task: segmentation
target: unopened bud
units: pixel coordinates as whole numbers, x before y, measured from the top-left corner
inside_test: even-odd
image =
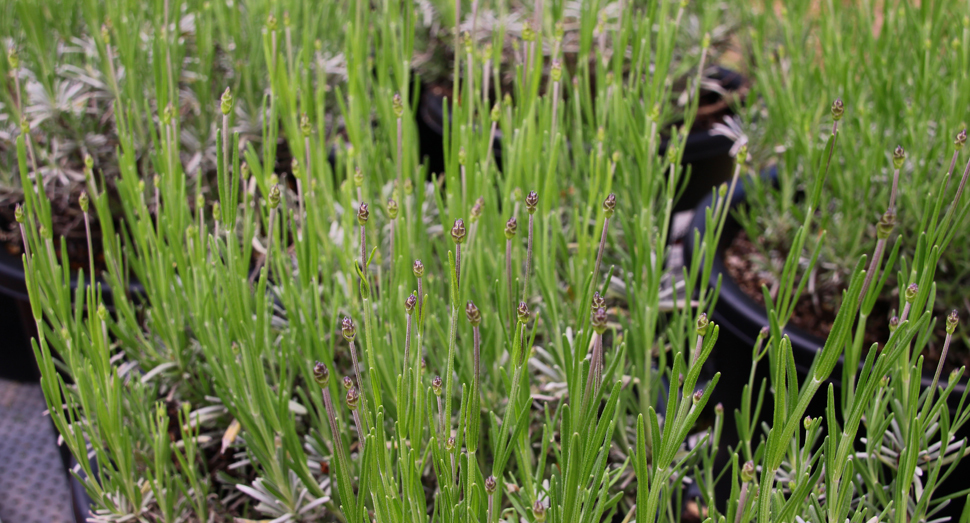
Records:
[[[708,318],[706,313],[701,313],[698,318],[696,322],[696,331],[699,336],[706,336],[710,330],[711,324]]]
[[[546,507],[542,502],[537,500],[533,505],[532,510],[533,516],[536,522],[544,522],[546,518]]]
[[[906,302],[911,303],[914,301],[918,293],[919,289],[918,285],[915,283],[911,283],[905,291],[905,298]]]
[[[278,21],[274,15],[270,14],[267,19],[266,28],[270,31],[276,31],[278,27]]]
[[[835,121],[839,121],[842,117],[844,113],[844,106],[843,101],[838,97],[833,103],[831,108],[831,112],[832,116]]]
[[[963,128],[956,136],[954,143],[957,150],[959,150],[963,148],[966,142],[967,138],[967,130]]]
[[[313,376],[316,383],[322,388],[326,388],[330,375],[329,370],[325,364],[318,361],[315,365],[313,369]]]
[[[348,341],[354,341],[356,334],[356,328],[354,323],[352,319],[348,317],[344,317],[341,323],[341,329],[343,337]]]
[[[399,211],[399,207],[397,202],[393,199],[389,199],[387,203],[387,207],[388,217],[392,220],[397,218]]]
[[[456,438],[453,436],[448,438],[445,442],[445,447],[446,451],[451,452],[455,449],[456,445]]]
[[[405,302],[405,310],[408,315],[412,314],[417,303],[417,298],[415,294],[410,294]]]
[[[510,240],[516,235],[517,229],[517,222],[514,216],[507,221],[505,229],[505,234],[506,238]]]
[[[599,291],[595,291],[591,302],[593,310],[605,307],[605,298],[600,295]]]
[[[693,405],[698,405],[703,398],[704,394],[702,390],[698,390],[693,394],[692,399]]]
[[[530,215],[535,213],[537,208],[538,200],[538,194],[534,191],[530,191],[528,195],[526,196],[525,203],[527,211]]]
[[[484,484],[485,490],[487,494],[491,495],[496,491],[497,487],[497,481],[494,475],[490,475],[485,479]]]
[[[278,183],[271,186],[268,197],[268,201],[270,209],[274,209],[279,206],[281,197],[280,189]]]
[[[404,194],[407,195],[411,195],[413,192],[413,184],[412,180],[409,178],[404,180]]]
[[[905,151],[902,147],[897,145],[893,153],[893,162],[894,168],[898,170],[901,168],[906,157]]]
[[[416,278],[421,278],[424,273],[424,267],[423,263],[419,260],[415,260],[412,267],[413,273]]]
[[[947,334],[951,335],[954,333],[959,322],[959,312],[955,309],[946,317],[946,330]]]
[[[519,302],[517,309],[517,318],[519,322],[524,324],[528,322],[530,317],[530,312],[526,303],[524,302]]]
[[[551,67],[550,74],[552,81],[557,83],[561,81],[562,73],[562,66],[559,60],[554,60]]]
[[[492,122],[498,122],[500,118],[501,113],[500,112],[499,104],[497,102],[493,107],[491,111],[490,116]]]
[[[764,326],[759,333],[759,338],[763,339],[767,339],[769,337],[770,333],[770,329],[768,326]]]
[[[443,381],[440,376],[435,376],[432,380],[431,384],[433,391],[436,396],[441,396],[442,392]]]
[[[884,240],[888,238],[894,229],[896,220],[896,213],[891,207],[881,217],[877,226],[877,239]]]
[[[78,199],[79,205],[83,213],[88,213],[89,203],[88,196],[86,192],[82,191]]]
[[[603,203],[603,208],[604,214],[606,218],[611,218],[615,211],[616,201],[616,197],[614,193],[610,193],[606,198]]]
[[[898,327],[900,322],[900,320],[898,316],[894,316],[890,318],[888,328],[889,326],[890,333],[894,332]]]
[[[557,21],[554,27],[554,37],[557,41],[561,41],[564,36],[565,30],[563,22],[561,21]]]
[[[108,318],[108,312],[104,304],[100,303],[98,306],[97,310],[97,314],[100,320],[105,322]]]
[[[455,243],[460,245],[465,241],[466,231],[463,221],[461,218],[455,220],[454,224],[451,230],[451,234],[452,238]]]
[[[605,308],[596,308],[591,314],[591,325],[594,331],[598,334],[602,334],[605,332],[607,325],[607,313]]]
[[[10,47],[7,54],[7,58],[10,69],[15,70],[19,67],[19,56],[17,51],[15,47]]]
[[[397,118],[401,118],[403,114],[404,109],[403,105],[403,101],[400,94],[396,93],[393,98],[392,103],[392,109],[394,113]]]
[[[472,301],[468,301],[466,307],[466,316],[468,320],[472,327],[476,327],[480,325],[481,321],[481,315],[480,311],[477,307]]]
[[[231,111],[233,104],[233,97],[231,93],[230,87],[227,86],[224,92],[221,97],[220,104],[220,109],[223,115],[228,115]],[[223,139],[228,139],[228,137],[223,137]]]
[[[813,420],[810,416],[806,416],[803,420],[803,426],[805,430],[809,429],[813,421]]]
[[[312,127],[307,113],[303,113],[301,117],[300,124],[300,129],[305,139],[310,136],[312,131]]]
[[[343,380],[342,378],[342,383],[345,389],[349,390],[354,387],[354,383],[352,378],[349,376],[344,376]]]
[[[484,197],[479,197],[473,206],[470,211],[470,215],[472,223],[477,222],[483,212],[484,202]]]
[[[740,475],[742,483],[747,483],[753,480],[755,469],[753,461],[748,461],[743,464]]]
[[[17,204],[15,208],[15,218],[18,223],[25,223],[25,218],[24,210],[23,205]]]
[[[213,219],[217,222],[221,221],[221,206],[219,201],[214,201],[212,207]]]
[[[362,202],[358,208],[357,217],[358,224],[361,226],[365,225],[369,217],[368,205]]]
[[[362,172],[359,166],[355,166],[355,172],[353,178],[354,179],[355,187],[362,187],[364,179]]]
[[[356,411],[359,405],[359,394],[355,386],[347,390],[346,399],[347,406],[350,411]]]

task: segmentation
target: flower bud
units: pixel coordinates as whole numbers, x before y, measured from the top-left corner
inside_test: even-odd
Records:
[[[413,192],[413,184],[412,179],[408,178],[404,180],[404,194],[407,195],[411,195]]]
[[[715,406],[715,412],[716,416],[720,416],[723,415],[724,408],[722,403],[718,402]]]
[[[557,21],[554,27],[554,37],[557,41],[561,41],[564,36],[565,30],[563,22],[561,21]]]
[[[454,451],[454,450],[456,446],[456,439],[454,436],[450,436],[445,442],[445,447],[446,451],[450,452]]]
[[[906,302],[911,303],[915,300],[919,290],[917,283],[911,283],[905,291],[905,298]]]
[[[451,230],[451,234],[452,238],[455,243],[460,245],[465,241],[466,231],[464,224],[462,219],[456,219],[453,226]]]
[[[517,309],[517,318],[519,322],[524,324],[528,322],[530,317],[530,312],[526,303],[524,302],[519,302]]]
[[[471,209],[470,214],[472,223],[477,222],[483,212],[484,201],[484,197],[479,197]]]
[[[759,333],[759,338],[763,339],[767,339],[769,337],[770,333],[770,329],[768,326],[764,326]]]
[[[39,232],[41,237],[44,239],[50,239],[52,238],[52,234],[50,230],[45,225],[41,224],[39,228]]]
[[[959,312],[955,309],[946,317],[946,330],[947,334],[952,335],[955,331],[959,321]]]
[[[507,221],[505,229],[505,235],[508,240],[512,239],[516,235],[517,229],[517,222],[514,216]]]
[[[369,217],[368,205],[365,203],[361,203],[358,209],[357,216],[357,220],[359,225],[363,227],[366,223]]]
[[[504,97],[503,98],[503,102],[504,106],[508,107],[512,107],[513,103],[511,95],[509,93],[505,93]]]
[[[701,313],[698,318],[696,322],[696,331],[699,336],[706,336],[710,330],[711,324],[708,318],[706,313]]]
[[[522,40],[526,42],[530,42],[534,40],[535,34],[530,20],[526,20],[526,21],[523,25],[521,36]]]
[[[753,461],[748,461],[743,464],[740,475],[742,483],[747,483],[753,480],[755,469]]]
[[[890,235],[895,226],[896,218],[896,213],[891,207],[881,217],[877,226],[877,238],[881,240],[887,239]]]
[[[300,124],[300,128],[302,133],[305,139],[311,135],[312,129],[308,115],[304,112],[301,117]]]
[[[596,310],[605,307],[605,298],[600,295],[599,291],[595,291],[592,300],[592,309]]]
[[[243,179],[247,179],[249,174],[249,167],[247,162],[242,162],[240,166],[240,174]]]
[[[440,376],[435,376],[432,380],[431,384],[433,391],[436,396],[441,396],[442,392],[443,381]]]
[[[220,104],[220,109],[223,115],[227,115],[231,112],[233,104],[233,97],[231,93],[230,87],[227,86],[221,97]],[[228,137],[223,137],[223,139],[228,139]]]
[[[562,73],[562,65],[558,59],[553,61],[551,67],[550,74],[552,81],[557,83],[561,81]]]
[[[532,510],[533,516],[536,522],[544,522],[546,518],[546,507],[542,502],[537,500],[533,505]]]
[[[359,393],[355,387],[351,387],[347,392],[346,396],[346,400],[347,406],[350,411],[356,411],[359,405]]]
[[[604,214],[607,218],[611,218],[614,214],[616,202],[616,197],[614,193],[610,193],[606,198],[603,203],[603,208]]]
[[[283,20],[284,27],[290,27],[291,25],[291,21],[290,16],[288,11],[284,11]]]
[[[466,316],[468,320],[472,327],[476,327],[480,325],[481,321],[481,314],[479,309],[475,305],[472,301],[468,301],[466,307]]]
[[[526,209],[530,215],[535,213],[537,208],[538,200],[538,194],[534,191],[530,191],[525,200]]]
[[[355,172],[353,178],[354,179],[355,187],[362,187],[364,179],[362,172],[359,166],[355,166]]]
[[[890,333],[894,332],[898,327],[900,320],[898,316],[894,316],[890,318],[888,328],[889,326]]]
[[[405,302],[405,309],[407,314],[409,315],[413,313],[415,307],[417,302],[417,298],[415,294],[410,294]]]
[[[296,158],[291,159],[291,171],[295,178],[301,179],[301,173],[299,160]]]
[[[22,116],[20,126],[21,134],[27,135],[30,131],[30,127],[29,122],[26,116]]]
[[[967,138],[967,130],[963,128],[956,136],[954,143],[957,150],[962,149],[966,142]]]
[[[457,157],[459,165],[463,166],[466,163],[467,157],[465,149],[462,145],[459,149]]]
[[[275,184],[270,188],[268,199],[269,208],[274,209],[278,207],[280,203],[281,195],[279,185]]]
[[[18,203],[15,208],[15,218],[18,223],[25,223],[25,216],[23,207]]]
[[[692,401],[693,405],[698,405],[703,398],[704,393],[702,390],[698,390],[696,391],[695,391],[692,397]]]
[[[171,123],[175,116],[175,109],[172,103],[170,101],[164,109],[163,113],[162,118],[163,123],[167,124]]]
[[[270,14],[267,19],[266,25],[266,29],[270,31],[276,31],[278,27],[278,21],[274,15]]]
[[[329,370],[325,364],[321,362],[317,361],[313,369],[313,376],[316,383],[322,388],[326,388],[330,375]]]
[[[19,66],[19,56],[17,50],[13,47],[9,47],[7,55],[8,64],[11,70],[16,70]]]
[[[400,94],[396,93],[392,100],[392,109],[396,117],[400,119],[402,117],[404,109],[403,105],[403,101]]]
[[[839,121],[842,117],[844,113],[844,106],[843,101],[838,97],[833,103],[831,108],[831,112],[832,116],[835,121]]]
[[[213,219],[217,222],[221,221],[221,205],[219,201],[214,201],[212,207]]]
[[[901,146],[897,145],[893,153],[893,162],[894,168],[898,170],[901,168],[906,157],[906,154],[904,150]]]
[[[813,420],[810,416],[806,416],[803,420],[803,426],[805,430],[809,430],[810,427],[813,421]]]
[[[99,303],[97,310],[97,314],[98,316],[101,321],[106,321],[108,317],[108,312],[104,304],[102,302],[100,305]]]
[[[79,205],[83,213],[87,213],[89,206],[89,200],[86,191],[82,191],[78,199]]]
[[[413,273],[416,278],[420,278],[423,277],[424,271],[424,267],[423,263],[419,260],[415,260],[412,267]]]
[[[354,341],[356,334],[356,328],[354,323],[352,319],[348,317],[344,317],[341,323],[341,331],[344,338],[348,341]]]
[[[593,329],[596,333],[601,335],[605,332],[607,324],[607,313],[605,308],[596,308],[591,314],[591,324]]]
[[[344,376],[342,383],[345,389],[349,390],[354,387],[354,383],[352,378],[349,376]]]
[[[484,484],[485,490],[487,494],[491,495],[496,491],[497,487],[497,481],[494,475],[490,475],[485,479]]]
[[[490,114],[491,121],[494,123],[499,121],[501,113],[500,112],[499,104],[497,103],[495,104],[494,104]]]
[[[84,167],[89,170],[93,168],[94,162],[93,157],[89,154],[85,154],[84,159]]]
[[[397,202],[393,199],[389,199],[387,203],[387,207],[388,217],[392,220],[397,218],[399,211],[399,207]]]

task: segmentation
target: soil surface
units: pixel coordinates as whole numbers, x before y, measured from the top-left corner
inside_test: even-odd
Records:
[[[724,252],[724,261],[728,274],[734,279],[745,294],[759,304],[764,305],[764,297],[761,289],[764,284],[771,290],[774,282],[772,274],[764,269],[770,263],[742,230]],[[848,286],[844,283],[839,285],[831,284],[818,286],[814,295],[805,291],[799,299],[789,324],[822,339],[827,337],[833,325],[841,299],[842,292]],[[889,280],[885,286],[883,296],[877,301],[866,325],[864,351],[876,343],[881,347],[889,337],[888,320],[896,313],[897,297],[888,295],[885,289],[895,289],[895,281]],[[924,361],[923,365],[924,373],[932,373],[939,363],[945,334],[944,323],[947,311],[939,309],[933,335],[923,351]],[[949,372],[964,366],[970,367],[970,350],[959,336],[953,336],[941,376],[947,376]]]

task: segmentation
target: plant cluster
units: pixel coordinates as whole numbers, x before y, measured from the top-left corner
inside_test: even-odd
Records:
[[[672,63],[687,8],[684,2],[656,2],[626,13],[611,30],[609,60],[590,60],[595,47],[587,46],[576,70],[544,75],[543,52],[524,56],[511,90],[492,106],[477,53],[460,54],[454,66],[459,101],[449,101],[445,121],[445,173],[430,180],[416,153],[410,59],[414,30],[409,4],[350,2],[341,17],[346,80],[333,84],[320,62],[306,62],[310,40],[287,42],[282,5],[259,15],[227,8],[261,29],[262,68],[246,72],[267,82],[259,110],[261,151],[244,141],[232,88],[203,108],[215,124],[215,176],[191,178],[181,142],[180,90],[163,74],[150,99],[174,101],[146,105],[151,161],[141,160],[135,110],[116,102],[118,176],[109,188],[105,170],[91,160],[83,169],[85,191],[76,201],[91,244],[90,219],[101,222],[104,271],[90,258],[83,268],[71,270],[64,237],[54,237],[52,200],[30,134],[17,134],[15,150],[25,204],[14,215],[25,242],[23,259],[38,338],[33,342],[50,414],[78,464],[75,473],[95,502],[92,522],[151,521],[531,521],[681,521],[689,492],[708,522],[931,520],[950,502],[936,491],[967,450],[956,434],[969,417],[964,405],[949,409],[962,369],[920,390],[921,350],[933,329],[936,266],[969,211],[963,197],[933,199],[934,217],[919,232],[854,261],[833,329],[808,379],[799,384],[784,330],[820,256],[822,242],[811,242],[843,131],[838,126],[853,109],[835,103],[824,150],[809,157],[816,169],[776,294],[766,294],[771,320],[752,352],[771,367],[771,385],[750,380],[739,413],[707,404],[720,376],[704,369],[720,331],[708,318],[719,292],[706,284],[748,152],[742,145],[731,185],[716,188],[699,251],[686,267],[670,269],[671,212],[684,175],[679,160],[707,60],[705,37],[689,85],[683,127],[674,131],[664,157],[656,154],[663,124],[672,113]],[[902,312],[879,346],[862,357],[862,326],[898,265]],[[326,110],[331,96],[345,121],[347,146],[327,162]],[[534,47],[555,41],[559,10],[540,7]],[[865,365],[848,365],[841,397],[823,385],[841,356]],[[725,415],[737,418],[742,444],[729,450],[720,444]],[[824,419],[804,419],[809,400],[827,392],[830,407]],[[766,393],[774,395],[771,427],[755,426]],[[293,153],[281,172],[274,146],[282,137]],[[164,20],[182,4],[157,2],[151,12]],[[491,147],[500,130],[503,164],[498,170]],[[714,486],[723,480],[731,485],[730,499],[717,499]],[[590,77],[609,71],[614,80],[591,88]],[[955,315],[946,319],[947,346],[960,320]],[[592,34],[598,17],[583,17],[581,33]],[[166,68],[163,52],[147,59],[156,70]],[[901,257],[904,240],[916,254]]]
[[[753,89],[741,129],[750,140],[754,168],[765,176],[773,165],[777,177],[751,176],[747,197],[749,204],[739,214],[739,221],[758,254],[756,263],[771,286],[777,285],[787,250],[792,246],[793,233],[808,211],[805,194],[812,185],[819,139],[831,130],[826,114],[817,103],[820,92],[840,97],[853,108],[840,123],[845,133],[843,154],[837,157],[815,213],[817,230],[828,230],[821,245],[821,260],[813,274],[805,311],[834,309],[851,278],[850,270],[860,255],[873,252],[879,237],[876,222],[890,210],[898,232],[914,238],[932,222],[942,180],[960,177],[969,95],[965,89],[970,71],[970,19],[941,2],[906,3],[836,2],[775,4],[770,2],[752,2],[739,15],[747,29],[738,33],[750,60]],[[964,316],[970,312],[965,290],[970,280],[967,228],[959,228],[941,258],[937,314],[946,316],[949,307],[957,307]],[[956,356],[947,364],[956,369],[967,360],[967,329],[959,328],[955,338]],[[886,293],[877,308],[884,321],[902,310],[895,305],[900,296]],[[940,326],[928,346],[934,358],[940,354],[945,334]],[[902,256],[912,261],[917,243],[903,245]],[[952,194],[956,186],[942,186]],[[896,289],[894,274],[889,289]]]

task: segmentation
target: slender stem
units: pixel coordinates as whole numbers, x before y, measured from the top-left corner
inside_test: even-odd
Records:
[[[895,202],[897,194],[898,187],[899,169],[894,169],[893,181],[891,193],[890,198],[889,208],[895,211]]]
[[[610,220],[610,218],[605,218],[598,250],[596,261],[594,267],[594,278],[598,278],[599,271],[602,260],[603,255],[605,248]]]
[[[19,223],[19,226],[24,246],[24,249],[28,263],[30,263],[32,257],[30,249],[26,232],[26,228],[23,223]],[[90,245],[89,250],[90,252]]]
[[[84,232],[88,240],[88,263],[91,268],[91,274],[89,274],[93,283],[94,279],[94,250],[91,241],[91,220],[88,216],[88,212],[84,212]],[[26,240],[23,244],[26,245]]]
[[[704,335],[698,335],[696,340],[695,347],[691,363],[692,365],[697,362],[700,356],[703,344],[704,339]]]
[[[456,281],[460,290],[460,284],[461,262],[461,245],[459,242],[456,246],[456,256],[455,265]]]
[[[559,80],[553,83],[552,119],[552,131],[550,134],[550,136],[553,141],[555,140],[557,124],[557,113],[559,98],[560,84]]]
[[[332,438],[334,447],[334,452],[335,456],[344,456],[343,442],[338,429],[336,418],[336,413],[329,389],[323,388],[322,390],[325,407],[327,414],[328,423],[331,429]]]
[[[408,372],[410,360],[410,344],[412,324],[412,314],[407,314],[406,333],[404,349],[404,354],[403,371],[402,375],[407,379]]]
[[[439,411],[439,429],[440,439],[444,440],[446,438],[445,431],[445,411],[441,395],[437,396],[437,400]]]
[[[394,272],[395,250],[395,227],[397,219],[396,218],[389,220],[389,254],[390,252],[389,261],[389,268],[390,266],[389,278],[393,279]]]
[[[361,259],[361,271],[362,275],[366,273],[367,268],[366,263],[366,233],[365,226],[361,225],[360,228],[360,237]]]
[[[529,218],[526,266],[523,293],[523,301],[528,302],[529,285],[533,253],[534,214],[530,214]]]
[[[861,306],[865,299],[869,286],[878,273],[881,265],[881,261],[884,253],[886,243],[886,239],[878,239],[875,248],[872,260],[870,263],[859,298],[859,305]]]
[[[270,259],[273,243],[273,233],[276,211],[278,211],[274,208],[270,210],[267,239],[266,254],[264,258],[264,262],[267,272],[268,277],[271,271]]]
[[[403,181],[403,124],[402,117],[397,117],[397,159],[396,163],[397,175],[397,189],[403,197],[404,192]]]
[[[357,384],[357,388],[360,393],[360,406],[358,410],[366,410],[366,398],[364,392],[359,362],[354,341],[352,339],[349,343],[349,347],[352,358]],[[366,418],[365,416],[364,427],[369,431],[366,424]]]
[[[486,521],[491,523],[492,519],[492,515],[494,512],[494,492],[488,494],[488,505]]]
[[[362,427],[361,418],[359,409],[355,409],[352,411],[356,429],[358,434],[359,444],[362,453],[364,449],[364,440],[365,442],[364,433]]]
[[[746,501],[748,490],[748,482],[742,482],[741,488],[734,523],[741,523],[741,518],[743,514],[746,503]]]
[[[512,269],[512,258],[511,254],[512,250],[512,243],[511,239],[507,239],[506,248],[506,274],[508,289],[510,330],[513,328],[515,320],[515,309],[513,292]]]
[[[495,137],[497,130],[497,122],[492,122],[489,137],[488,146],[486,151],[485,164],[483,171],[487,171],[488,166],[492,156],[493,156],[493,150]]]
[[[423,318],[423,289],[422,278],[418,276],[417,280],[418,298],[418,312],[419,318]]]
[[[491,68],[491,56],[486,58],[486,59],[483,65],[483,74],[482,97],[482,102],[487,109],[489,97],[488,92],[490,84],[490,77],[489,73]]]
[[[460,168],[461,183],[462,205],[464,206],[467,201],[467,194],[466,173],[466,169],[465,165],[461,165]]]

